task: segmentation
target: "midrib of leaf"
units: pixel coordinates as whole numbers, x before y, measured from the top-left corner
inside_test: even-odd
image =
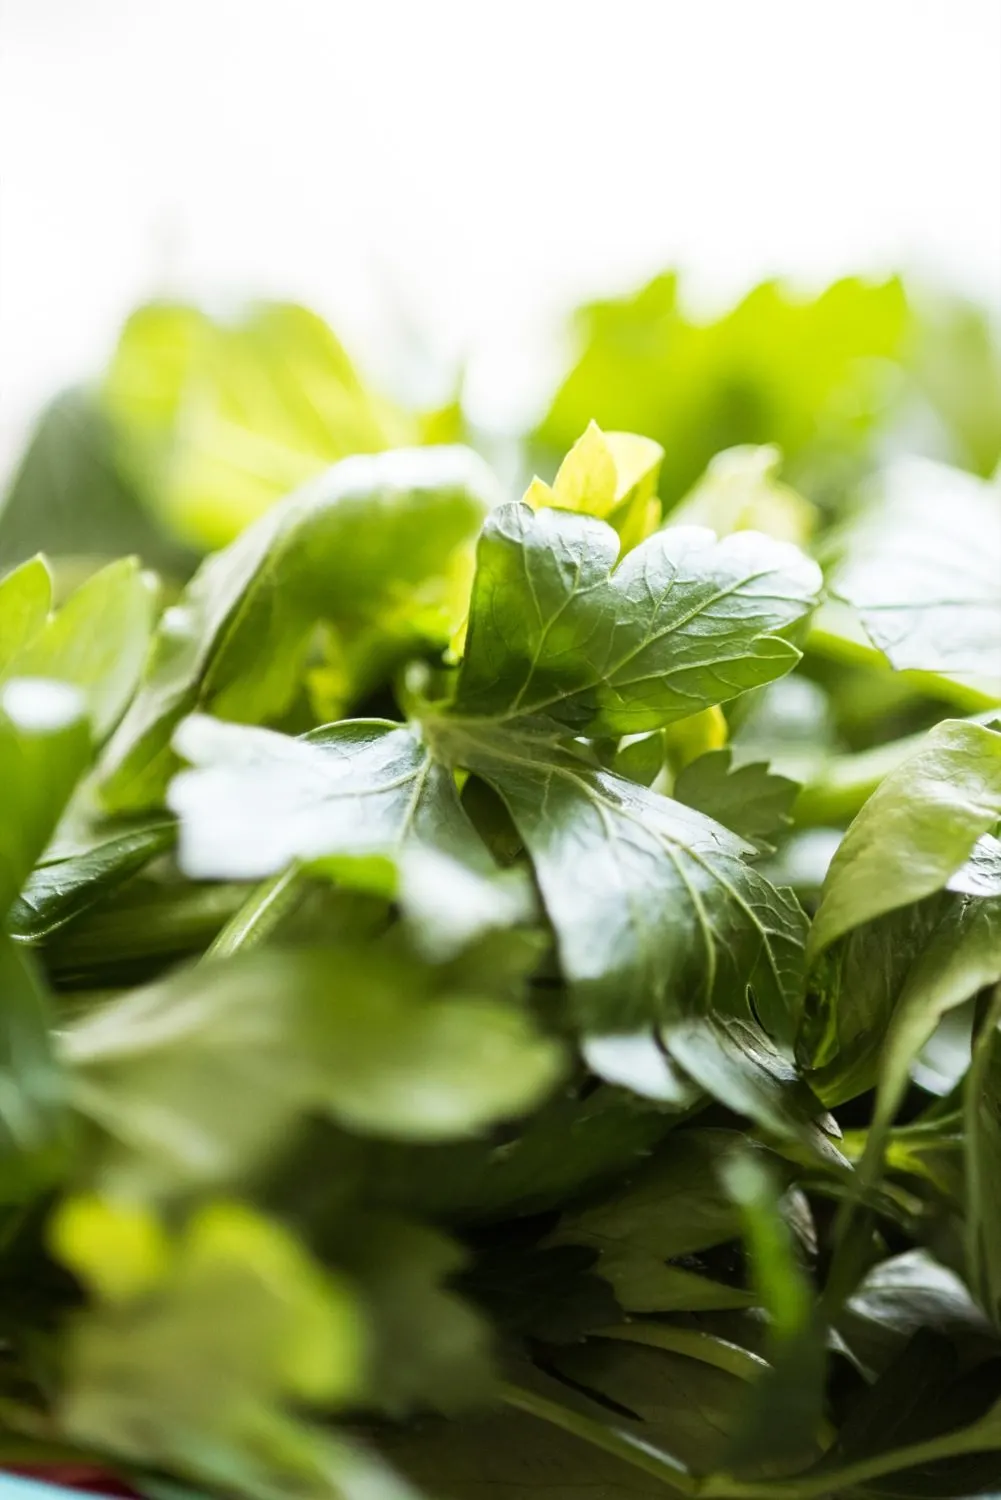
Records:
[[[589,683],[526,705],[524,700],[534,678],[542,651],[552,628],[571,604],[602,587],[614,588],[613,573],[578,593],[580,565],[576,565],[574,587],[549,619],[543,620],[536,591],[525,558],[528,549],[522,548],[523,566],[542,629],[542,634],[533,654],[525,680],[507,709],[490,716],[470,716],[470,722],[506,724],[524,712],[536,714],[578,697],[582,691],[606,681],[616,691],[656,679],[672,681],[678,672],[688,671],[690,667],[667,667],[624,681],[613,680],[621,669],[652,645],[660,643],[723,600],[768,574],[772,569],[760,570],[734,582],[656,633],[650,626],[641,641],[627,650],[618,660],[594,672]],[[748,651],[714,657],[708,665],[717,668],[729,661],[746,659]],[[675,574],[658,599],[651,612],[655,618],[677,581]],[[754,596],[758,599],[788,599],[785,594]],[[785,639],[780,636],[767,633],[753,640]],[[671,687],[680,696],[693,696]]]
[[[780,992],[784,992],[785,984],[777,963],[769,934],[739,891],[694,849],[671,840],[659,830],[651,830],[636,815],[605,797],[569,766],[551,761],[541,764],[539,760],[511,749],[512,737],[509,733],[495,741],[488,736],[480,738],[470,729],[486,725],[486,720],[453,718],[439,718],[424,726],[432,736],[432,754],[438,746],[446,764],[465,765],[461,747],[463,740],[477,742],[490,758],[524,766],[535,775],[559,776],[575,785],[595,807],[607,832],[609,813],[616,814],[640,829],[647,838],[654,838],[671,862],[692,902],[706,949],[709,972],[707,993],[711,994],[717,966],[715,941],[718,937],[699,896],[690,883],[681,858],[682,853],[707,874],[735,903],[760,935],[771,972]],[[564,751],[543,740],[553,755],[567,755]],[[518,740],[527,747],[537,742],[529,735]],[[638,931],[645,932],[646,924],[633,921]],[[614,850],[618,835],[609,837],[610,847]],[[461,729],[458,735],[451,733],[455,724]]]

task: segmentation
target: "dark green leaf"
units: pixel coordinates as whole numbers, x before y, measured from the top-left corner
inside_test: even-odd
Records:
[[[776,839],[791,822],[791,811],[799,790],[798,784],[787,777],[776,775],[763,763],[732,764],[733,750],[725,748],[701,756],[687,765],[675,779],[672,795],[676,800],[704,813],[749,842],[760,852],[772,852]]]
[[[723,1181],[739,1208],[757,1296],[769,1319],[765,1353],[771,1367],[756,1380],[727,1455],[727,1467],[742,1469],[764,1466],[772,1470],[799,1468],[816,1455],[824,1401],[825,1343],[815,1309],[814,1291],[797,1256],[793,1235],[780,1210],[780,1186],[759,1157],[747,1154],[737,1154],[722,1162]]]
[[[772,1046],[760,1029],[741,1020],[710,1016],[674,1022],[662,1028],[661,1034],[668,1054],[699,1086],[725,1106],[752,1119],[771,1135],[801,1146],[809,1155],[837,1170],[847,1169],[847,1163],[832,1138],[840,1135],[836,1123],[823,1110],[796,1067]]]
[[[502,507],[489,518],[479,544],[466,652],[454,704],[457,715],[487,718],[549,734],[628,734],[664,726],[786,674],[798,659],[798,651],[782,636],[816,604],[821,581],[816,567],[796,549],[749,532],[719,540],[703,528],[678,528],[654,534],[617,563],[620,541],[610,526],[590,517],[517,505]]]
[[[805,919],[791,893],[775,890],[745,859],[749,846],[703,815],[613,774],[594,770],[563,754],[531,755],[526,742],[474,740],[471,734],[459,753],[501,796],[531,857],[546,908],[555,929],[564,974],[573,986],[577,1013],[584,1028],[595,1032],[632,1031],[650,1022],[705,1012],[711,1006],[750,1017],[746,990],[753,990],[758,1013],[773,1038],[788,1043],[794,1034],[800,990]]]
[[[687,1129],[672,1136],[652,1161],[637,1170],[625,1185],[591,1205],[564,1214],[551,1242],[586,1245],[599,1253],[595,1270],[610,1282],[622,1307],[638,1313],[686,1308],[741,1307],[750,1300],[741,1286],[724,1286],[693,1273],[693,1265],[670,1266],[666,1262],[686,1258],[739,1236],[741,1215],[720,1181],[719,1168],[729,1155],[741,1148],[742,1138],[738,1132],[716,1129]]]
[[[0,1203],[18,1203],[49,1182],[63,1162],[66,1144],[64,1080],[54,1054],[50,1029],[52,1019],[44,993],[26,957],[18,952],[8,937],[0,934]]]
[[[972,1062],[965,1086],[967,1207],[967,1275],[978,1299],[997,1328],[1001,1326],[1001,1197],[997,1191],[1001,1175],[1001,986],[995,986],[992,999],[974,1042]]]
[[[13,906],[9,926],[15,937],[33,941],[45,938],[97,903],[105,896],[143,868],[154,858],[171,847],[175,836],[174,823],[162,819],[153,819],[95,836],[81,847],[56,851],[36,867]]]

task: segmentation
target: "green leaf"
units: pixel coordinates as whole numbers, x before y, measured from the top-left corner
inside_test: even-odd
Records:
[[[293,1402],[341,1406],[362,1388],[365,1326],[354,1292],[345,1280],[321,1269],[287,1232],[238,1203],[216,1202],[200,1206],[173,1240],[160,1230],[161,1247],[140,1285],[108,1299],[102,1262],[121,1252],[123,1231],[134,1244],[134,1219],[143,1224],[143,1212],[100,1200],[71,1198],[63,1204],[49,1232],[56,1253],[97,1296],[97,1305],[75,1315],[69,1336],[59,1418],[68,1436],[88,1447],[103,1447],[124,1459],[212,1479],[214,1466],[236,1459],[306,1480],[313,1466],[309,1430],[293,1416]]]
[[[502,507],[488,519],[479,543],[466,653],[459,676],[454,710],[457,715],[495,720],[546,734],[629,734],[663,726],[786,674],[800,655],[783,635],[814,606],[821,582],[817,567],[794,548],[747,532],[720,541],[702,528],[679,528],[654,534],[617,563],[620,542],[612,528],[590,517],[518,505]]]
[[[167,800],[180,819],[180,864],[191,878],[257,878],[276,873],[294,861],[313,872],[328,873],[345,886],[363,886],[400,901],[416,942],[430,958],[445,958],[486,932],[532,919],[534,904],[529,881],[521,869],[500,873],[462,808],[454,779],[413,730],[383,721],[354,720],[313,731],[302,740],[195,716],[183,722],[174,738],[175,749],[195,767],[174,778]]]
[[[108,565],[81,584],[26,648],[15,665],[18,675],[52,678],[78,687],[86,697],[96,740],[102,740],[120,719],[137,685],[152,632],[156,587],[153,577],[140,571],[136,558],[125,558]]]
[[[512,1003],[438,991],[435,973],[405,955],[332,948],[325,950],[274,951],[215,961],[130,994],[82,1018],[62,1036],[63,1056],[73,1072],[76,1105],[110,1137],[103,1171],[110,1182],[171,1185],[231,1178],[276,1149],[284,1131],[306,1112],[324,1111],[352,1129],[391,1139],[430,1141],[475,1135],[493,1123],[522,1113],[544,1097],[562,1071],[561,1049],[537,1033],[527,1016]]]
[[[867,501],[848,537],[846,558],[834,575],[833,590],[857,609],[867,633],[897,669],[917,669],[981,683],[1001,697],[1001,487],[928,460],[902,460],[889,469]]]
[[[889,1258],[872,1267],[838,1315],[837,1330],[848,1352],[869,1380],[888,1367],[903,1351],[909,1340],[925,1327],[958,1344],[985,1354],[992,1352],[992,1329],[958,1274],[937,1262],[925,1249],[915,1249]]]
[[[830,866],[809,939],[808,954],[814,960],[832,943],[863,923],[920,900],[943,888],[971,853],[979,836],[992,830],[1001,816],[1001,734],[974,722],[944,721],[929,733],[923,747],[883,780],[851,825]]]
[[[687,1258],[739,1236],[741,1215],[719,1179],[719,1164],[743,1145],[739,1132],[719,1129],[687,1129],[674,1134],[651,1161],[636,1171],[626,1183],[589,1205],[565,1212],[549,1241],[553,1244],[582,1244],[598,1252],[595,1271],[611,1283],[620,1304],[634,1313],[688,1308],[741,1307],[749,1300],[742,1287],[724,1286],[694,1274],[691,1266],[672,1266],[666,1262]]]
[[[815,1457],[824,1404],[825,1341],[817,1320],[814,1292],[797,1255],[793,1235],[780,1210],[781,1187],[759,1157],[738,1153],[721,1163],[724,1184],[739,1207],[757,1296],[769,1319],[765,1351],[770,1366],[753,1385],[750,1401],[743,1409],[726,1458],[726,1468],[742,1469],[766,1466],[769,1471],[798,1469]]]
[[[485,1403],[493,1384],[487,1325],[471,1306],[448,1285],[469,1260],[465,1251],[436,1230],[393,1215],[351,1212],[311,1237],[315,1249],[357,1286],[369,1324],[369,1352],[365,1404],[399,1420],[412,1412],[433,1409],[450,1414]]]
[[[88,910],[171,846],[176,835],[173,821],[160,818],[145,820],[135,825],[97,834],[82,846],[47,856],[30,875],[11,911],[9,926],[15,938],[36,942],[57,931],[83,912]]]
[[[331,329],[309,309],[288,303],[258,301],[228,320],[216,320],[192,305],[162,302],[139,307],[127,321],[99,394],[116,430],[116,455],[170,529],[202,550],[226,544],[284,494],[335,461],[354,453],[369,453],[418,441],[418,423],[367,388]]]
[[[640,1438],[622,1442],[623,1452],[607,1451],[597,1440],[604,1437],[611,1444],[626,1424],[596,1403],[573,1395],[566,1387],[557,1387],[558,1394],[568,1402],[565,1408],[554,1400],[547,1410],[565,1413],[566,1430],[518,1410],[482,1413],[456,1422],[430,1422],[380,1433],[380,1445],[387,1456],[432,1497],[447,1496],[449,1500],[521,1500],[544,1493],[546,1500],[577,1500],[593,1492],[603,1500],[669,1500],[678,1492],[666,1484],[664,1475],[648,1473],[632,1463],[630,1454],[640,1452]],[[577,1409],[583,1405],[591,1423]],[[672,1472],[665,1461],[664,1474]]]
[[[734,764],[731,748],[723,748],[698,757],[683,768],[675,780],[672,794],[675,800],[706,814],[765,853],[774,851],[776,838],[791,824],[792,808],[799,791],[799,785],[787,777],[776,775],[763,763]]]
[[[52,1019],[44,992],[26,957],[19,953],[6,935],[0,935],[0,1202],[7,1204],[24,1201],[41,1187],[48,1185],[64,1162],[66,1143],[65,1084],[54,1054],[50,1029]]]
[[[550,1367],[580,1390],[612,1404],[614,1409],[636,1414],[636,1434],[658,1451],[669,1453],[687,1469],[699,1475],[717,1471],[731,1439],[738,1433],[747,1393],[745,1382],[727,1370],[673,1351],[602,1337],[553,1354]]]
[[[850,277],[831,285],[815,298],[804,298],[778,283],[764,282],[716,320],[697,321],[685,307],[678,276],[667,272],[633,294],[588,305],[577,314],[580,353],[535,435],[539,444],[562,455],[593,417],[603,428],[642,433],[659,441],[665,453],[660,492],[671,505],[688,492],[718,451],[740,444],[777,444],[789,462],[794,482],[829,489],[867,452],[875,425],[886,413],[896,389],[891,361],[901,355],[913,321],[900,281],[873,283]]]
[[[4,811],[0,825],[0,912],[5,916],[50,839],[60,815],[89,758],[90,746],[83,699],[76,690],[61,683],[16,677],[0,688],[0,805]]]
[[[782,457],[779,449],[770,445],[734,447],[716,455],[695,487],[671,513],[670,524],[705,525],[720,536],[743,530],[757,531],[802,546],[808,541],[816,520],[815,508],[792,488],[777,479]]]
[[[407,652],[428,643],[444,645],[464,610],[472,541],[493,498],[493,482],[484,465],[465,449],[439,448],[348,459],[274,507],[233,544],[204,563],[178,604],[167,611],[156,634],[142,685],[108,747],[102,767],[102,794],[110,809],[144,808],[159,802],[175,764],[169,742],[179,720],[198,708],[247,723],[276,719],[289,707],[300,685],[317,622],[332,626],[344,652],[345,694],[350,697]]]
[[[41,550],[52,556],[97,559],[135,553],[147,564],[181,578],[189,573],[195,558],[183,546],[163,535],[140,499],[135,486],[123,474],[115,453],[113,432],[96,399],[86,390],[69,390],[56,397],[41,415],[0,509],[0,569],[22,562]]]
[[[582,1053],[589,1068],[606,1081],[631,1090],[666,1107],[682,1111],[687,1110],[701,1099],[702,1093],[698,1085],[686,1076],[650,1031],[628,1034],[590,1035],[582,1040]]]
[[[26,649],[42,631],[48,617],[52,600],[52,580],[44,559],[38,556],[20,565],[0,581],[0,678],[8,676]]]
[[[910,968],[888,1027],[880,1040],[881,1064],[878,1094],[867,1149],[877,1157],[891,1123],[903,1101],[912,1064],[944,1016],[983,990],[1001,980],[1001,900],[967,898],[947,903],[918,958]]]
[[[500,794],[532,859],[546,909],[556,931],[562,969],[571,986],[581,1026],[599,1034],[634,1031],[647,1023],[703,1013],[712,1006],[750,1017],[746,991],[753,990],[758,1015],[774,1040],[789,1043],[795,1028],[801,980],[805,918],[790,893],[776,890],[744,859],[750,846],[701,814],[610,773],[598,771],[557,752],[530,755],[529,742],[477,739],[464,732],[463,760]]]
[[[669,1023],[660,1030],[667,1053],[693,1081],[724,1106],[747,1116],[776,1138],[800,1145],[811,1157],[840,1172],[849,1166],[834,1142],[840,1133],[834,1119],[826,1114],[795,1066],[772,1046],[760,1029],[742,1020],[711,1016]]]
[[[598,1086],[581,1099],[572,1094],[555,1096],[524,1122],[516,1136],[499,1142],[469,1141],[436,1146],[370,1148],[367,1159],[374,1202],[394,1210],[427,1215],[440,1222],[473,1224],[554,1211],[588,1193],[601,1191],[637,1166],[676,1125],[678,1114],[652,1106],[620,1089]]]

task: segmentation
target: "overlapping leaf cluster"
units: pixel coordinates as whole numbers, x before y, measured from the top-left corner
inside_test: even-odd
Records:
[[[0,1461],[99,1463],[145,1494],[323,1495],[351,1500],[523,1500],[530,1494],[801,1500],[827,1495],[972,1496],[1001,1477],[1001,500],[995,484],[927,459],[873,471],[862,501],[831,524],[779,475],[774,448],[732,447],[675,504],[654,438],[586,426],[553,477],[511,503],[481,459],[463,447],[389,448],[401,434],[327,347],[308,368],[333,426],[304,463],[355,450],[277,502],[164,598],[134,561],[113,562],[74,588],[34,557],[0,580],[0,1102]],[[124,377],[134,348],[126,338],[112,383],[146,473],[176,457],[184,371],[217,348],[205,324],[174,312],[153,323],[172,351],[159,383]],[[253,449],[257,413],[239,379],[287,325],[262,319],[233,336],[232,366],[194,425],[219,454]],[[847,338],[779,431],[792,447],[843,386]],[[256,435],[292,462],[306,418],[285,383]],[[683,335],[690,362],[750,350],[753,304],[712,336]],[[803,549],[817,526],[826,573]]]

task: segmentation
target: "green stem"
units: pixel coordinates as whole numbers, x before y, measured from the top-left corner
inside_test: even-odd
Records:
[[[744,1380],[753,1381],[769,1369],[768,1362],[758,1355],[728,1341],[700,1331],[666,1324],[630,1323],[596,1330],[594,1337],[611,1338],[677,1353],[713,1366]]]
[[[268,938],[300,898],[301,892],[298,867],[292,864],[288,869],[257,887],[218,934],[203,956],[207,959],[223,958],[256,946]]]
[[[678,1495],[695,1496],[701,1491],[698,1483],[679,1460],[649,1446],[628,1433],[592,1419],[561,1404],[519,1387],[503,1385],[500,1394],[507,1405],[548,1422],[661,1481]]]
[[[920,749],[927,738],[927,732],[921,731],[863,751],[834,757],[815,780],[802,788],[793,809],[794,823],[799,827],[837,827],[850,821],[883,780]],[[968,716],[967,722],[986,724],[997,718],[1001,711],[995,709]]]
[[[807,635],[805,649],[809,653],[840,664],[864,667],[892,675],[895,681],[907,684],[916,694],[949,704],[964,714],[973,714],[997,707],[998,700],[996,694],[969,684],[956,681],[937,673],[910,669],[895,671],[881,650],[833,627],[835,616],[831,613],[816,617]],[[831,627],[824,622],[830,619]]]
[[[870,1481],[898,1471],[945,1458],[971,1453],[989,1451],[997,1445],[986,1433],[978,1439],[982,1424],[976,1424],[959,1432],[884,1452],[843,1466],[784,1480],[743,1482],[727,1476],[710,1476],[698,1490],[699,1500],[820,1500],[824,1497],[838,1495]]]

